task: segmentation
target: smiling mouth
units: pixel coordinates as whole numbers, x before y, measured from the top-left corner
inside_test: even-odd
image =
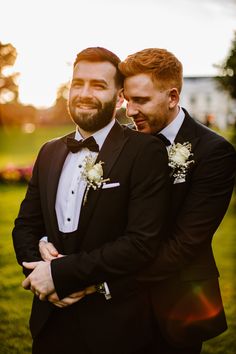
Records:
[[[146,121],[145,119],[139,118],[138,119],[134,119],[135,124],[138,125],[144,124]]]
[[[76,106],[78,108],[76,109],[83,110],[93,110],[97,109],[97,106],[88,105],[84,105],[81,104]]]

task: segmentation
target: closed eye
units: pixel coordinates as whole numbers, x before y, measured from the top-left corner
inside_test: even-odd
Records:
[[[132,101],[135,103],[140,104],[144,104],[148,102],[150,100],[149,97],[133,97]]]

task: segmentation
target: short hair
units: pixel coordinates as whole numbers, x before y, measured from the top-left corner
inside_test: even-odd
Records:
[[[117,87],[123,87],[123,84],[124,78],[120,71],[118,67],[118,65],[121,61],[119,57],[115,54],[107,49],[102,47],[90,47],[85,49],[78,53],[76,59],[74,63],[74,68],[78,62],[84,60],[92,62],[105,62],[105,61],[109,62],[116,68],[115,83]]]
[[[147,73],[151,75],[153,81],[156,81],[159,86],[163,89],[166,89],[171,87],[175,87],[181,92],[183,80],[183,68],[181,62],[170,52],[165,49],[155,48],[148,48],[130,55],[123,61],[119,63],[119,68],[124,77],[128,77],[143,73]]]

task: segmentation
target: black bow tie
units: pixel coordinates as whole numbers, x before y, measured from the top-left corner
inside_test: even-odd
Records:
[[[99,152],[99,147],[94,138],[92,136],[84,140],[81,140],[79,141],[73,138],[67,137],[66,142],[68,149],[73,153],[75,153],[79,151],[83,148],[87,148],[91,151],[95,152]]]
[[[171,143],[163,134],[159,133],[155,134],[155,135],[158,139],[162,140],[162,141],[166,146],[170,146],[171,144]]]

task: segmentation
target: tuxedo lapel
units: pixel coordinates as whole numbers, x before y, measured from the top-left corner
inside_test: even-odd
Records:
[[[58,229],[58,226],[56,214],[55,209],[56,196],[59,180],[64,163],[65,160],[68,153],[68,150],[66,144],[66,139],[69,135],[70,137],[74,136],[74,133],[72,133],[61,139],[58,139],[57,144],[55,148],[51,157],[50,165],[49,169],[47,185],[48,208],[49,210],[49,218],[52,222],[52,227],[57,233]]]
[[[124,130],[120,125],[116,122],[112,128],[104,142],[101,150],[98,155],[96,162],[103,161],[103,178],[105,179],[109,178],[110,173],[114,165],[128,138],[129,137],[125,137]],[[94,191],[92,187],[88,194],[88,198],[84,206],[82,207],[80,216],[79,225],[79,230],[82,236],[86,231],[87,225],[91,217],[93,211],[96,206],[100,193],[103,193],[101,188]]]
[[[116,122],[112,128],[104,142],[104,143],[101,150],[98,155],[97,160],[98,161],[103,161],[104,163],[103,168],[104,174],[104,178],[108,178],[110,172],[120,153],[125,143],[128,138],[124,136],[124,129]]]
[[[187,142],[191,143],[192,147],[192,151],[193,150],[199,139],[199,138],[196,131],[196,123],[193,118],[190,117],[187,111],[183,109],[185,114],[185,117],[182,126],[181,126],[177,135],[175,139],[175,143],[179,143],[183,144],[183,143]]]
[[[187,111],[183,109],[185,114],[185,117],[183,122],[176,137],[174,142],[182,144],[186,143],[190,143],[191,145],[191,154],[192,152],[191,160],[192,160],[196,161],[196,157],[194,152],[195,148],[198,143],[200,139],[200,138],[197,132],[197,124],[195,120],[189,116],[188,112]],[[188,182],[191,174],[191,171],[195,163],[193,163],[189,165],[186,177],[186,182]],[[180,188],[184,188],[186,187],[186,183],[176,183],[178,184],[173,184],[174,187]],[[172,170],[171,177],[174,183],[174,181],[173,172]]]

